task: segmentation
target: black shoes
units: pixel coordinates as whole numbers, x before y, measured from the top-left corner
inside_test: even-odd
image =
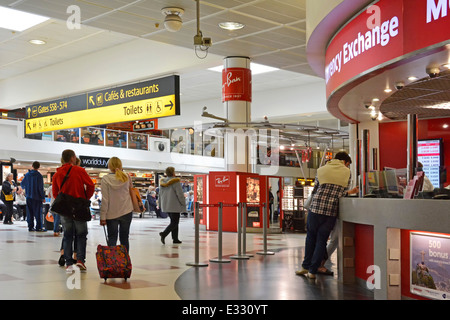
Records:
[[[163,232],[160,232],[159,235],[160,235],[162,244],[165,244],[165,235],[164,237]],[[183,242],[179,240],[173,240],[173,243],[176,244],[180,244]]]

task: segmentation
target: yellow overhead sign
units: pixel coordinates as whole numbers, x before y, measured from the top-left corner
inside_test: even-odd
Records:
[[[164,78],[131,84],[78,95],[33,105],[26,107],[27,117],[25,124],[25,133],[30,134],[82,127],[149,119],[178,115],[180,114],[179,97],[179,76],[170,76]]]
[[[175,100],[175,94],[167,96],[113,105],[105,107],[70,112],[35,118],[26,120],[26,134],[31,134],[58,130],[90,126],[101,125],[107,123],[113,123],[133,121],[153,118],[157,118],[176,115]]]

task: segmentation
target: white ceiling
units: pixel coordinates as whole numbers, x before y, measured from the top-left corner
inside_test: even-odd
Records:
[[[0,5],[53,18],[26,31],[16,33],[0,28],[0,81],[8,79],[105,49],[112,49],[117,45],[133,41],[137,38],[161,42],[172,45],[174,51],[181,46],[180,59],[186,59],[186,47],[191,49],[194,56],[193,36],[197,33],[196,8],[196,1],[190,0],[0,0]],[[252,87],[254,92],[286,87],[294,87],[323,80],[314,75],[307,61],[306,54],[306,0],[255,0],[251,1],[229,0],[200,0],[200,29],[204,37],[210,37],[213,44],[207,54],[220,57],[233,56],[248,56],[254,62],[279,68],[282,70],[253,77]],[[221,92],[221,74],[212,72],[203,66],[180,71],[180,80],[183,93],[182,102],[189,102],[212,98]],[[182,7],[185,11],[182,16],[183,26],[179,32],[170,32],[164,29],[162,8],[169,6]],[[67,29],[66,21],[72,13],[66,13],[70,4],[80,7],[82,28],[75,31]],[[220,29],[217,23],[230,20],[244,23],[246,28],[231,32]],[[29,44],[29,39],[41,39],[47,41],[47,45],[37,46]]]

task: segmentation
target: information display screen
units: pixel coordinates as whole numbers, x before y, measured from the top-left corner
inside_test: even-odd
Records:
[[[418,161],[422,163],[424,172],[431,182],[435,188],[440,188],[440,168],[443,162],[442,155],[442,139],[435,139],[431,140],[418,140]]]

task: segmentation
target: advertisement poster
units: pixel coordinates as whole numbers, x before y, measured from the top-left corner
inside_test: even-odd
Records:
[[[410,282],[410,290],[413,294],[436,300],[450,300],[450,262],[449,258],[450,252],[450,237],[446,236],[432,234],[416,233],[412,232],[410,238],[410,263],[411,267]]]
[[[257,178],[247,178],[247,197],[246,201],[248,202],[259,203],[260,201],[260,190],[259,179]]]

